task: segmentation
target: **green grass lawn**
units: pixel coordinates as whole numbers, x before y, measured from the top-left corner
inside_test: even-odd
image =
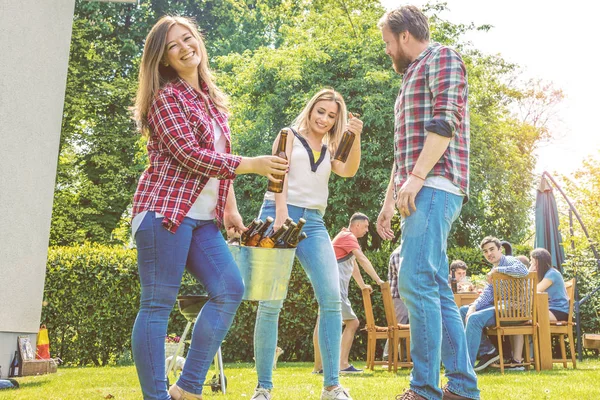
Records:
[[[83,368],[60,368],[56,374],[41,376],[19,378],[21,389],[0,391],[0,400],[23,400],[28,399],[51,400],[142,399],[134,367],[123,367]],[[507,371],[504,376],[494,369],[479,374],[479,386],[484,400],[541,399],[600,399],[600,360],[593,359],[579,363],[577,370],[559,368],[557,364],[552,371],[537,372],[519,371]],[[280,362],[274,374],[274,381],[276,388],[273,392],[275,400],[288,400],[319,399],[323,376],[311,375],[312,363],[286,363]],[[409,384],[409,370],[403,369],[395,375],[382,370],[378,370],[357,375],[340,377],[342,385],[350,389],[351,394],[355,400],[388,399],[393,400],[396,394],[401,393]],[[204,399],[249,399],[256,384],[256,372],[251,364],[225,364],[225,373],[228,380],[227,394],[214,393],[207,387]],[[357,367],[362,367],[361,363],[356,362]],[[211,369],[209,376],[214,375]]]

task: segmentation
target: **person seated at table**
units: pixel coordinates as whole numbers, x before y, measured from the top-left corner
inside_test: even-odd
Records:
[[[549,312],[550,321],[567,321],[569,311],[570,301],[561,272],[552,265],[552,259],[550,254],[546,249],[540,248],[536,248],[531,253],[531,263],[530,270],[537,272],[538,283],[537,287],[537,291],[541,293],[545,292],[548,294]]]
[[[487,276],[488,283],[479,297],[470,305],[459,308],[465,324],[465,330],[470,360],[476,372],[483,370],[493,363],[499,360],[499,354],[484,332],[485,327],[495,326],[494,290],[491,281],[492,274],[497,272],[516,277],[524,277],[528,274],[528,270],[517,258],[502,254],[500,240],[491,236],[487,236],[480,242],[480,247],[486,260],[493,265]],[[477,353],[481,354],[479,363],[475,364]]]
[[[474,291],[474,285],[470,281],[467,276],[467,272],[468,266],[464,261],[460,260],[454,260],[450,266],[450,271],[454,270],[454,273],[457,284],[457,292],[469,292]],[[452,277],[452,272],[449,275],[449,282],[451,285]]]
[[[548,294],[549,312],[549,317],[550,321],[567,321],[570,302],[562,275],[557,269],[552,266],[552,258],[550,253],[544,248],[536,248],[530,254],[531,260],[529,264],[529,272],[537,272],[538,285],[537,286],[537,292],[541,293],[545,292]],[[523,335],[513,336],[517,339],[513,344],[513,359],[518,360],[522,359],[523,343]],[[528,259],[524,256],[518,256],[523,258]],[[518,359],[515,355],[519,355]]]

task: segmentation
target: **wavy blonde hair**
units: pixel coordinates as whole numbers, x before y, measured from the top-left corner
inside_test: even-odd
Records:
[[[227,114],[229,112],[228,105],[228,97],[215,85],[215,78],[209,66],[208,56],[203,38],[199,32],[197,24],[191,19],[186,17],[166,15],[160,18],[147,35],[144,48],[139,71],[138,86],[134,109],[134,118],[141,133],[146,135],[150,132],[147,119],[148,111],[158,91],[168,83],[174,80],[179,76],[171,66],[166,66],[164,62],[166,58],[166,40],[169,29],[177,24],[186,28],[198,40],[201,60],[198,69],[199,80],[207,85],[209,96],[219,110]]]
[[[343,98],[339,93],[332,89],[327,88],[321,90],[310,99],[304,108],[291,124],[300,131],[304,130],[308,130],[310,115],[316,104],[321,101],[333,101],[338,104],[338,108],[337,119],[327,135],[326,142],[332,158],[335,153],[336,149],[345,127],[347,123],[347,110],[345,102]]]

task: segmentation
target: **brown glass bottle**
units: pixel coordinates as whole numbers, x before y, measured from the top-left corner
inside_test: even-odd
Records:
[[[270,226],[274,220],[272,217],[268,216],[266,220],[254,234],[247,240],[246,245],[246,246],[253,247],[257,246],[260,241],[264,236],[268,230]]]
[[[343,132],[343,134],[341,139],[339,143],[335,154],[334,159],[340,161],[344,163],[346,162],[351,149],[353,144],[356,137],[356,134],[350,131]]]
[[[291,221],[288,226],[288,229],[284,235],[280,238],[278,242],[275,243],[275,248],[286,248],[288,247],[287,242],[289,238],[294,232],[295,229],[297,225],[295,222]]]
[[[280,240],[283,235],[289,230],[289,226],[283,225],[276,231],[271,235],[262,239],[259,243],[258,247],[270,248],[274,248],[276,243]]]
[[[262,221],[260,219],[256,218],[251,223],[246,231],[242,233],[240,239],[240,243],[241,245],[245,245],[248,239],[259,225]]]
[[[286,241],[287,245],[287,247],[292,248],[296,247],[298,245],[301,234],[302,229],[306,221],[304,218],[300,218],[294,230],[289,236]]]
[[[286,147],[287,144],[288,130],[285,128],[280,131],[280,136],[277,148],[274,155],[287,160]],[[267,190],[274,193],[282,193],[283,189],[285,174],[280,175],[273,175],[274,178],[280,180],[280,182],[274,182],[269,180]]]
[[[298,243],[300,243],[300,242],[308,237],[306,233],[305,232],[301,232],[300,237],[299,235]]]

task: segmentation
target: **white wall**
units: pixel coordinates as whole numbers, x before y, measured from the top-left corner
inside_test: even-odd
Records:
[[[0,258],[0,364],[4,376],[8,375],[8,365],[16,347],[16,335],[30,333],[33,340],[39,328],[56,169],[66,80],[73,13],[75,0],[0,0]]]

